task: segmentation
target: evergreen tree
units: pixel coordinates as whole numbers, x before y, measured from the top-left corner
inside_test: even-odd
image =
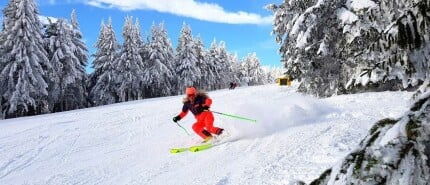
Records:
[[[134,29],[134,33],[133,35],[135,43],[136,41],[136,46],[141,57],[142,75],[139,80],[140,82],[140,91],[138,99],[149,97],[151,97],[151,90],[148,91],[149,83],[146,79],[145,81],[145,76],[148,72],[150,66],[149,65],[149,43],[145,43],[142,36],[141,30],[140,23],[138,18],[136,18],[135,23],[133,29]],[[149,36],[147,36],[146,41],[149,42]]]
[[[71,40],[73,45],[71,48],[73,52],[79,63],[75,64],[76,69],[74,72],[77,74],[74,74],[76,81],[72,91],[67,94],[67,98],[69,102],[75,102],[73,107],[78,107],[80,108],[87,107],[88,103],[88,93],[86,84],[88,80],[88,76],[85,69],[88,64],[89,54],[87,46],[83,40],[83,36],[80,30],[75,10],[73,10],[71,14],[72,34]]]
[[[233,82],[238,84],[242,83],[240,81],[239,75],[240,71],[240,65],[237,52],[229,55],[229,60],[227,60],[231,63],[229,64],[231,73],[231,82]]]
[[[175,67],[174,69],[175,61],[175,54],[172,45],[171,41],[168,36],[168,33],[164,25],[164,23],[162,23],[159,25],[160,31],[160,36],[162,41],[162,45],[164,48],[165,56],[165,60],[162,61],[167,68],[173,73],[171,74],[175,74]],[[171,90],[170,94],[174,94],[176,91],[175,87],[177,86],[175,84],[177,80],[175,76],[174,75],[171,79],[170,83],[171,85]]]
[[[116,70],[114,67],[118,56],[118,52],[120,48],[114,31],[112,25],[112,21],[110,17],[107,26],[102,23],[100,32],[98,40],[96,44],[97,50],[94,55],[94,59],[93,64],[94,71],[90,78],[94,86],[92,86],[90,93],[91,101],[96,105],[105,105],[114,103],[119,102],[119,97],[116,93],[117,88],[114,75]]]
[[[241,64],[241,70],[242,72],[240,77],[242,82],[243,82],[249,86],[257,85],[261,85],[265,83],[266,76],[260,65],[259,59],[257,58],[256,53],[251,53],[246,57],[244,58]]]
[[[175,55],[176,65],[176,71],[178,82],[177,92],[179,93],[188,86],[193,86],[197,84],[201,76],[201,72],[197,66],[197,61],[198,63],[196,49],[194,45],[194,41],[192,35],[191,30],[188,25],[184,23],[181,31],[178,43],[176,57]]]
[[[122,34],[124,41],[120,52],[119,57],[115,62],[113,66],[115,70],[113,76],[112,76],[115,80],[117,87],[117,94],[120,102],[140,99],[143,97],[142,92],[144,81],[143,83],[144,69],[143,60],[140,54],[141,49],[139,43],[142,40],[139,40],[140,31],[133,25],[133,17],[127,17],[125,23]]]
[[[94,69],[93,73],[90,74],[89,77],[87,85],[88,90],[91,92],[93,88],[97,82],[98,79],[101,75],[104,70],[105,72],[105,65],[107,65],[108,64],[105,59],[106,52],[103,47],[105,46],[106,36],[106,26],[104,22],[104,20],[103,19],[100,26],[100,30],[98,38],[96,43],[95,46],[97,48],[96,52],[92,55],[94,59],[92,63],[92,68]],[[90,92],[90,95],[91,97],[91,93]],[[111,18],[108,19],[111,20]]]
[[[226,48],[225,42],[221,41],[218,46],[217,50],[218,54],[217,60],[215,60],[215,66],[216,74],[218,74],[216,77],[215,87],[218,89],[227,88],[229,84],[233,79],[232,78],[230,67],[229,57]]]
[[[429,41],[430,33],[430,2],[425,0],[402,0],[398,1],[383,1],[371,7],[369,11],[356,11],[352,5],[348,6],[347,10],[355,13],[359,18],[356,25],[351,26],[352,31],[368,25],[371,28],[363,30],[362,34],[355,38],[351,45],[364,45],[364,50],[362,47],[346,54],[354,55],[354,58],[350,57],[348,61],[354,64],[356,70],[351,70],[346,87],[349,92],[358,92],[369,89],[387,90],[408,89],[414,89],[430,76],[430,45]],[[346,35],[352,37],[350,33]]]
[[[266,7],[274,11],[273,28],[272,34],[276,35],[276,40],[281,46],[279,50],[287,73],[295,79],[300,79],[303,72],[302,64],[301,60],[291,56],[295,56],[297,51],[294,50],[297,35],[295,30],[302,27],[306,27],[298,24],[293,31],[293,26],[295,26],[295,23],[301,21],[309,15],[302,15],[308,8],[315,4],[316,0],[285,0],[281,5],[277,5],[271,4]]]
[[[83,83],[86,79],[85,71],[84,67],[79,59],[73,51],[75,46],[72,41],[72,36],[73,32],[63,18],[54,23],[51,22],[46,29],[45,33],[46,41],[46,49],[48,52],[49,59],[55,73],[49,80],[49,90],[51,109],[55,112],[75,109],[85,107],[86,98],[85,97],[86,92]]]
[[[75,46],[71,49],[73,49],[73,52],[78,59],[79,59],[80,65],[81,66],[85,68],[87,65],[89,56],[87,47],[85,43],[83,41],[83,36],[80,30],[75,10],[72,10],[71,16],[72,34],[72,38],[71,36],[72,44]],[[81,75],[83,74],[78,74]]]
[[[339,31],[339,20],[337,17],[336,11],[344,6],[345,0],[330,0],[314,1],[316,0],[302,1],[292,0],[288,2],[284,2],[281,6],[272,6],[271,9],[275,9],[274,29],[273,31],[277,36],[277,41],[282,44],[280,51],[287,70],[286,72],[294,79],[298,79],[302,81],[298,91],[304,92],[318,96],[329,96],[337,91],[339,86],[341,77],[342,67],[341,69],[342,60],[337,56],[342,53],[343,46],[339,43],[343,33]]]
[[[429,4],[427,0],[374,1],[370,0],[362,4],[358,4],[351,1],[339,0],[323,0],[319,1],[313,0],[306,1],[290,0],[278,5],[270,5],[269,9],[274,10],[275,14],[273,33],[277,36],[277,40],[281,45],[280,52],[287,68],[287,73],[296,79],[303,80],[298,90],[319,96],[329,96],[334,94],[415,88],[429,76],[429,31]]]
[[[217,89],[216,85],[217,81],[218,78],[219,80],[220,73],[219,75],[219,70],[216,69],[218,68],[217,65],[222,62],[220,62],[219,52],[218,47],[216,40],[217,39],[214,39],[211,44],[211,48],[209,49],[207,63],[207,68],[213,75],[213,79],[209,78],[208,84],[209,84],[211,88],[209,89],[213,90]]]
[[[174,77],[174,73],[171,62],[173,62],[173,50],[167,36],[167,33],[164,27],[163,22],[158,26],[152,25],[151,29],[152,35],[150,43],[149,42],[148,53],[149,57],[147,63],[147,68],[144,76],[144,80],[148,85],[147,89],[150,90],[149,95],[150,96],[146,95],[147,97],[166,96],[171,94],[173,87],[172,83]]]
[[[2,25],[0,33],[0,82],[3,83],[2,74],[1,76],[2,71],[7,63],[3,57],[5,52],[4,48],[5,44],[6,38],[3,34],[5,34],[3,29],[4,27],[4,21],[3,21],[2,20]],[[6,108],[2,105],[6,103],[6,99],[3,99],[1,89],[0,91],[0,99],[0,119],[5,119],[6,113],[8,111],[3,111],[4,108]],[[0,88],[7,88],[1,84],[0,84]],[[4,17],[3,19],[4,20]]]
[[[169,37],[168,38],[168,33],[166,28],[164,22],[163,22],[159,24],[160,34],[159,32],[163,44],[165,47],[165,51],[166,51],[168,55],[167,58],[168,58],[170,62],[166,64],[169,68],[173,69],[174,63],[173,63],[175,55],[174,52],[172,45],[172,43]]]
[[[197,69],[198,67],[201,72],[200,80],[199,78],[197,81],[195,86],[205,89],[207,89],[201,86],[204,85],[202,82],[204,80],[205,76],[204,77],[205,72],[203,68],[204,66],[204,62],[206,55],[206,54],[203,42],[200,36],[200,34],[198,34],[196,38],[193,40],[195,49],[197,56],[196,54],[197,61],[196,63]]]
[[[48,18],[50,22],[45,30],[46,44],[47,44],[46,49],[55,73],[50,79],[49,88],[51,111],[57,112],[59,111],[72,110],[78,108],[83,108],[87,106],[87,94],[86,87],[87,75],[85,71],[88,58],[88,52],[85,44],[82,40],[82,35],[79,29],[75,11],[72,11],[71,18],[71,24],[69,25],[65,20],[61,19],[58,20],[54,23]]]
[[[48,85],[47,81],[49,72],[52,70],[45,49],[43,48],[44,44],[41,30],[42,26],[38,17],[38,10],[33,0],[11,0],[3,10],[4,22],[0,47],[2,51],[0,63],[0,88],[1,104],[3,113],[6,117],[30,115],[38,114],[48,112]]]
[[[137,47],[141,50],[142,50],[145,44],[143,40],[143,38],[141,32],[140,23],[138,18],[136,18],[136,20],[133,29],[134,27],[134,35],[133,33],[134,40],[136,44]],[[138,51],[141,52],[143,51]]]
[[[197,86],[203,89],[210,90],[211,90],[212,86],[212,84],[215,84],[216,79],[214,70],[214,66],[209,64],[208,55],[208,54],[205,48],[202,40],[200,36],[196,36],[198,37],[195,40],[195,47],[197,54],[197,65],[201,72],[201,77],[198,81]]]

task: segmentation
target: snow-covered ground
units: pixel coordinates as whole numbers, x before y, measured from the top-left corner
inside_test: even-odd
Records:
[[[388,117],[397,118],[407,110],[411,93],[405,92],[387,92],[337,96],[325,99],[318,99],[295,92],[296,87],[280,87],[272,85],[253,87],[243,87],[232,90],[221,90],[208,93],[214,99],[212,110],[258,119],[257,123],[248,122],[215,115],[215,125],[225,128],[231,134],[226,143],[205,151],[194,153],[169,154],[169,148],[188,145],[198,142],[199,138],[190,130],[195,118],[190,114],[180,123],[191,133],[191,137],[170,120],[180,112],[182,96],[178,96],[143,100],[61,113],[0,121],[0,184],[5,185],[35,184],[40,185],[77,184],[163,184],[182,184],[186,185],[201,184],[221,185],[226,184],[288,184],[291,180],[298,179],[308,182],[317,177],[327,168],[333,165],[355,147],[375,121]]]

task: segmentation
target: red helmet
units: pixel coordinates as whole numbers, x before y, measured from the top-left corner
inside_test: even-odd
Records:
[[[187,87],[185,93],[188,95],[192,95],[190,94],[195,95],[196,93],[196,88],[192,87]]]

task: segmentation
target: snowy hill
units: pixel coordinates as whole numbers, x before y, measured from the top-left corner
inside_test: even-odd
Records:
[[[407,110],[411,93],[405,92],[387,92],[337,96],[324,99],[318,99],[296,93],[297,84],[293,87],[280,87],[273,85],[255,87],[244,87],[233,90],[223,90],[208,92],[214,101],[212,110],[249,117],[258,120],[257,124],[215,115],[215,125],[225,128],[231,136],[227,143],[198,153],[169,154],[169,148],[188,145],[198,142],[199,138],[190,130],[194,119],[190,114],[180,123],[192,134],[189,136],[170,120],[178,114],[181,108],[182,96],[149,99],[61,113],[0,121],[0,185],[33,184],[179,184],[287,184],[296,178],[309,183],[355,148],[375,122],[385,117],[398,118]]]

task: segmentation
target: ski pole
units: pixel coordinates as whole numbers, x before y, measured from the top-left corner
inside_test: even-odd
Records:
[[[247,118],[234,115],[232,115],[224,113],[213,111],[211,111],[211,112],[222,115],[230,117],[239,119],[249,121],[256,123],[258,121],[254,119],[251,119]]]
[[[187,135],[190,135],[185,128],[180,125],[179,123],[175,122],[180,128],[182,128]]]

